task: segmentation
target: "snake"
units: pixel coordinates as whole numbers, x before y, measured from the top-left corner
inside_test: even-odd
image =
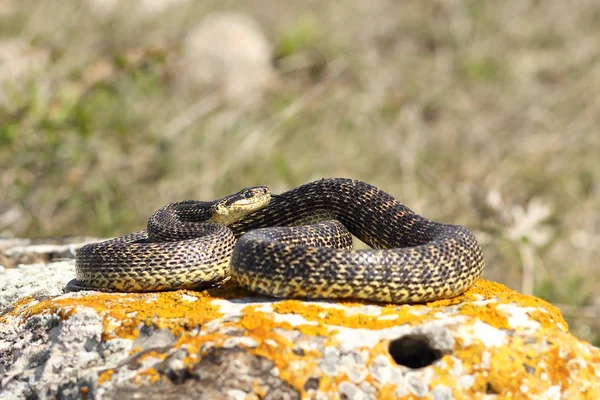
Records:
[[[469,289],[484,271],[484,261],[481,248],[474,234],[463,226],[432,221],[416,213],[391,195],[368,183],[348,178],[327,178],[307,183],[277,195],[264,186],[251,187],[212,202],[190,200],[170,204],[160,209],[149,219],[147,230],[102,242],[84,245],[76,254],[76,279],[70,285],[77,289],[96,289],[114,291],[136,292],[208,287],[229,278],[239,286],[254,293],[279,298],[328,299],[351,299],[387,303],[421,303],[454,297]],[[353,249],[353,236],[364,242],[369,248]]]

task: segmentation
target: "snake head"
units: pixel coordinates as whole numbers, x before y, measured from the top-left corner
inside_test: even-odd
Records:
[[[268,205],[271,199],[271,193],[269,188],[265,186],[254,186],[243,189],[234,194],[225,197],[219,200],[215,201],[211,208],[212,215],[210,221],[218,224],[229,225],[241,219],[247,215]]]

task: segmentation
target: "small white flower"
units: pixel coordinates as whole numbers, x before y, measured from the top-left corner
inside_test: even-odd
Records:
[[[535,246],[540,247],[548,243],[552,235],[552,229],[544,224],[548,217],[552,214],[553,210],[552,206],[547,202],[540,199],[534,198],[529,203],[526,208],[516,205],[510,208],[510,212],[513,221],[513,225],[505,230],[508,237],[513,240],[518,241],[525,239]]]

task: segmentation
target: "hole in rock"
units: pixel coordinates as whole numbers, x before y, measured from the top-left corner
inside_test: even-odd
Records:
[[[497,395],[499,394],[494,388],[491,384],[491,383],[488,382],[486,386],[486,394]]]
[[[396,363],[413,369],[422,368],[430,365],[441,358],[445,354],[440,350],[436,349],[431,346],[429,338],[426,335],[417,334],[413,335],[407,335],[391,341],[388,350],[390,354]]]
[[[311,390],[318,390],[320,382],[320,378],[316,377],[311,377],[305,382],[304,386],[304,390],[306,391]]]

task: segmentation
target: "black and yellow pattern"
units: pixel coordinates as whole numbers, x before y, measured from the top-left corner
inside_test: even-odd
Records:
[[[483,271],[484,263],[480,246],[472,233],[463,226],[436,223],[418,215],[390,195],[367,183],[349,179],[333,178],[308,183],[267,200],[268,206],[261,198],[260,205],[247,215],[232,216],[226,209],[246,194],[239,193],[211,203],[191,202],[174,203],[158,211],[149,221],[149,232],[163,232],[157,238],[178,241],[161,243],[148,242],[147,235],[142,237],[142,243],[129,244],[121,238],[104,247],[94,244],[83,247],[77,257],[77,272],[80,285],[127,291],[163,290],[214,283],[226,277],[230,271],[235,282],[252,291],[278,297],[329,298],[351,298],[393,303],[420,302],[456,296],[470,287]],[[350,232],[374,249],[352,250]],[[190,239],[191,234],[209,235]],[[199,267],[191,264],[196,259],[200,260]],[[96,262],[110,260],[102,266]],[[228,228],[218,223],[219,217]],[[169,254],[162,246],[169,246]],[[201,219],[210,222],[198,224]],[[212,267],[209,258],[214,256]]]
[[[463,226],[436,223],[418,215],[390,195],[371,185],[355,180],[334,178],[312,182],[291,190],[272,200],[268,206],[230,226],[234,232],[248,232],[236,242],[231,265],[232,276],[242,286],[252,291],[278,297],[329,298],[349,298],[398,303],[428,301],[456,296],[468,289],[483,271],[484,263],[481,249],[474,235]],[[294,234],[289,234],[286,228],[253,230],[262,226],[288,226],[329,219],[338,221],[354,235],[374,249],[352,250],[312,246],[302,243],[309,232],[296,228]],[[309,228],[313,230],[327,230],[331,222]]]

